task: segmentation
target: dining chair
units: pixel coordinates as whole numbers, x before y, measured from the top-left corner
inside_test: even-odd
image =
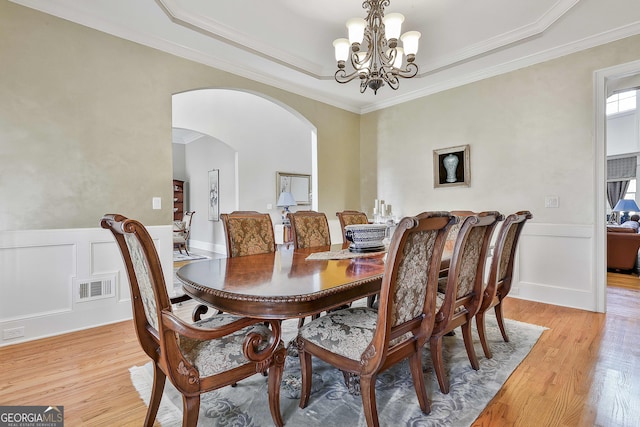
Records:
[[[196,211],[192,211],[190,212],[185,212],[182,221],[174,221],[173,242],[174,248],[178,248],[181,254],[183,248],[188,256],[189,255],[187,247],[187,243],[190,235],[192,218]]]
[[[295,212],[289,212],[287,216],[290,221],[291,226],[292,238],[295,249],[324,246],[329,247],[331,244],[330,232],[327,218],[324,213],[313,211],[299,211]],[[299,319],[298,327],[301,327],[305,321],[305,317]],[[320,317],[320,312],[311,316],[312,319]]]
[[[300,408],[306,407],[311,393],[312,371],[312,355],[343,371],[347,380],[353,380],[355,376],[359,376],[363,409],[368,426],[379,426],[375,392],[375,382],[378,374],[399,362],[408,359],[420,408],[425,413],[430,413],[430,407],[421,364],[423,346],[429,339],[434,323],[435,307],[439,267],[446,234],[449,227],[458,220],[447,212],[424,212],[415,217],[402,218],[391,241],[381,285],[378,310],[365,307],[353,307],[331,312],[299,328],[297,339],[302,378]]]
[[[506,331],[503,319],[502,302],[511,290],[517,244],[526,221],[533,217],[530,211],[520,211],[506,217],[497,237],[493,252],[488,279],[484,291],[482,303],[476,315],[476,325],[484,353],[487,358],[493,358],[486,338],[485,313],[493,307],[498,325],[505,343],[510,341]]]
[[[292,237],[295,249],[312,247],[331,246],[331,241],[329,227],[327,218],[324,213],[313,211],[288,212],[288,217],[291,223]]]
[[[440,278],[438,288],[445,291],[437,293],[435,324],[429,342],[430,352],[440,391],[445,394],[449,393],[450,383],[445,371],[443,356],[443,337],[458,327],[462,326],[462,335],[469,360],[473,369],[478,371],[479,363],[475,352],[471,330],[472,320],[477,312],[482,301],[485,263],[492,234],[497,224],[503,217],[499,212],[490,211],[464,217],[456,238],[455,245],[450,261],[448,275]]]
[[[276,388],[280,386],[285,356],[285,351],[281,338],[280,322],[276,320],[267,321],[224,314],[211,317],[199,322],[188,323],[174,315],[168,295],[160,262],[153,240],[146,229],[141,223],[118,214],[106,214],[101,220],[102,228],[109,229],[113,235],[123,258],[129,281],[135,329],[142,349],[154,361],[154,380],[144,425],[150,427],[154,424],[167,377],[183,397],[183,426],[197,426],[201,394],[229,385],[260,372],[268,372],[268,384],[269,406],[274,423],[278,426],[283,425]]]
[[[338,217],[340,223],[342,235],[343,243],[346,243],[345,232],[345,228],[347,225],[362,224],[368,224],[369,222],[366,213],[358,211],[350,210],[345,210],[340,212],[336,212],[336,216]]]
[[[475,215],[476,212],[468,210],[455,210],[450,212],[451,214],[458,217],[460,220],[450,228],[446,238],[445,244],[444,253],[448,254],[452,254],[458,234],[463,222],[462,220],[467,217],[471,215]],[[441,266],[440,275],[441,277],[445,277],[448,275],[450,259],[443,262]],[[444,292],[444,289],[440,288],[439,289],[440,292]]]
[[[270,215],[266,213],[261,213],[254,211],[235,211],[228,214],[220,214],[222,220],[226,238],[226,247],[228,256],[233,257],[275,252],[276,248],[273,226]]]

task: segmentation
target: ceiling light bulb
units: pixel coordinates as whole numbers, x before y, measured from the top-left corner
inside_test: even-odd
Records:
[[[417,31],[411,31],[404,33],[401,37],[405,54],[407,55],[415,55],[418,50],[418,41],[421,35],[421,33]]]
[[[352,18],[347,21],[346,25],[348,29],[349,36],[349,40],[350,44],[357,43],[362,43],[364,36],[364,32],[367,24],[365,20],[361,18]]]
[[[333,44],[335,51],[335,57],[336,61],[346,61],[349,55],[350,45],[349,41],[345,38],[341,38],[334,40]]]
[[[398,13],[390,13],[383,18],[383,22],[385,26],[385,35],[387,40],[394,39],[398,39],[400,35],[401,31],[401,26],[405,18],[402,14]]]

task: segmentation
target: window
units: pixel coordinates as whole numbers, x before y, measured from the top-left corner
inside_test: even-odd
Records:
[[[636,108],[636,89],[618,93],[611,96],[607,98],[606,110],[606,114],[609,115],[635,110]]]
[[[635,200],[636,194],[636,179],[630,179],[628,188],[625,194],[624,199],[629,200]]]

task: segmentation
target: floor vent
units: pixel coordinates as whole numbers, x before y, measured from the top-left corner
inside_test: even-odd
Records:
[[[110,277],[92,278],[88,280],[81,280],[77,281],[77,301],[82,302],[105,298],[115,297],[115,276]]]

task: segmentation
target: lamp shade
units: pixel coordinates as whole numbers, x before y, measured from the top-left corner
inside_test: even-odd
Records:
[[[622,199],[618,201],[612,211],[629,212],[640,212],[640,209],[635,201],[636,200]]]
[[[281,192],[278,199],[277,204],[278,207],[283,207],[296,206],[297,204],[293,196],[290,192]]]

